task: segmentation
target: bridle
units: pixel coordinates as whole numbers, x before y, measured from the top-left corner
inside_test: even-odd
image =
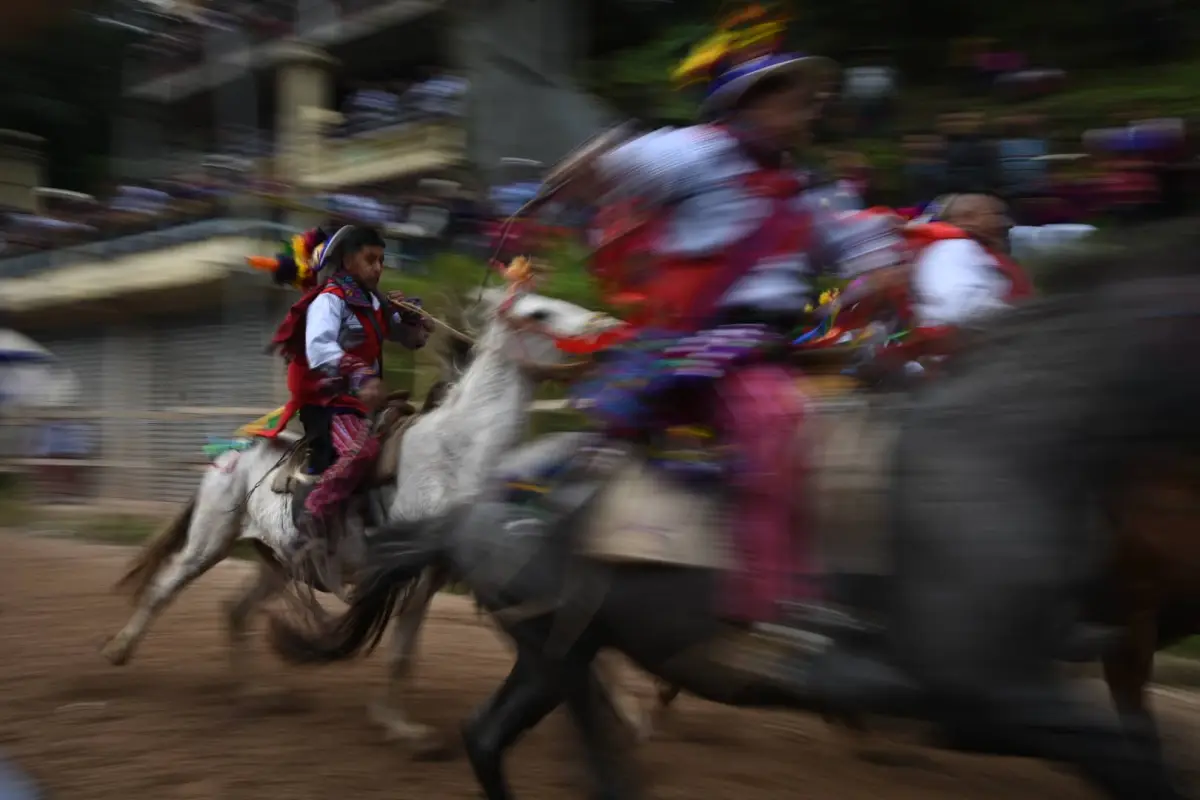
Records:
[[[537,362],[529,358],[524,346],[518,336],[518,346],[522,352],[514,358],[518,368],[535,381],[571,381],[585,374],[595,364],[592,358],[579,359],[560,364],[552,364]],[[510,331],[518,334],[530,333],[542,336],[557,343],[563,338],[540,320],[516,317],[512,313],[512,308],[523,293],[520,284],[513,284],[496,312],[499,319]],[[620,322],[604,312],[593,312],[585,325],[583,336],[611,329]]]

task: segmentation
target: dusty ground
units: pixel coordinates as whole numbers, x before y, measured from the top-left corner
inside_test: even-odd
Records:
[[[56,800],[286,797],[290,800],[325,800],[336,795],[359,798],[470,798],[478,795],[462,759],[441,763],[414,762],[366,724],[364,702],[383,679],[379,659],[308,672],[285,668],[259,649],[255,668],[279,691],[246,699],[232,686],[217,606],[244,577],[245,564],[221,567],[192,588],[161,620],[130,667],[112,668],[97,655],[97,644],[124,622],[127,606],[108,590],[130,553],[126,550],[53,539],[0,534],[0,750],[36,777]],[[1091,798],[1074,778],[1030,762],[923,752],[921,766],[891,767],[863,763],[819,721],[794,715],[735,711],[685,698],[662,739],[646,745],[638,755],[653,798],[712,797],[920,798],[953,800],[1027,797]],[[448,732],[495,687],[510,663],[504,646],[459,597],[438,600],[426,631],[419,689],[410,706],[419,718]],[[576,753],[565,719],[555,716],[519,745],[510,770],[521,798],[579,797]],[[1158,699],[1176,753],[1200,730],[1200,705],[1188,695]]]

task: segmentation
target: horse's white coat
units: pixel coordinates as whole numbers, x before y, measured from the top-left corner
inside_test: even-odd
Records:
[[[523,436],[535,387],[533,380],[522,372],[517,360],[545,364],[560,358],[548,335],[574,336],[596,329],[597,314],[564,301],[530,294],[521,295],[507,313],[513,322],[536,320],[541,331],[518,331],[494,314],[500,299],[497,292],[486,293],[482,306],[493,311],[470,364],[437,409],[417,420],[405,434],[397,467],[397,483],[388,508],[392,520],[411,520],[437,515],[478,493],[491,466]],[[270,491],[270,472],[277,466],[284,444],[264,441],[247,451],[220,456],[201,480],[183,549],[163,566],[126,625],[105,647],[105,654],[114,664],[126,663],[154,618],[184,587],[224,559],[238,539],[258,540],[288,564],[300,541],[291,516],[291,498]],[[421,582],[421,590],[395,628],[390,663],[392,698],[372,708],[372,716],[402,738],[429,741],[430,729],[407,722],[395,696],[399,682],[410,674],[419,631],[430,599],[439,586],[437,576],[427,575]],[[249,613],[284,586],[277,571],[264,564],[256,581],[229,611],[235,651]],[[361,556],[361,536],[345,536],[341,560],[352,567]]]

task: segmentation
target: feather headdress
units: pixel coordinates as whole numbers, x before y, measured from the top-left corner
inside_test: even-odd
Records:
[[[275,283],[294,287],[303,291],[315,286],[322,254],[328,242],[328,235],[320,228],[314,228],[304,233],[295,235],[285,243],[283,248],[275,257],[265,257],[253,256],[247,257],[247,262],[252,268],[270,272]]]
[[[782,48],[784,35],[790,16],[779,4],[752,3],[726,12],[714,33],[694,46],[687,56],[674,70],[672,78],[680,87],[711,81],[716,74],[737,63],[776,52]]]
[[[781,3],[755,3],[740,5],[727,13],[718,24],[717,31],[694,46],[689,54],[673,71],[672,78],[680,86],[706,84],[705,96],[700,109],[703,116],[719,115],[732,108],[749,88],[765,78],[784,73],[801,74],[812,73],[818,78],[828,78],[836,74],[836,65],[828,59],[783,51],[786,30],[791,15]]]

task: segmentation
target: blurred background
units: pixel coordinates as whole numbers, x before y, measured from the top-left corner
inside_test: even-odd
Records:
[[[244,266],[244,255],[272,253],[289,234],[312,225],[362,221],[383,226],[389,239],[387,286],[424,296],[435,306],[455,282],[477,278],[501,220],[536,190],[542,172],[585,138],[629,116],[651,125],[689,122],[696,98],[669,85],[669,70],[712,25],[720,3],[674,0],[460,0],[9,0],[0,7],[0,311],[3,412],[0,446],[6,469],[32,475],[40,502],[117,503],[124,509],[176,502],[192,492],[206,437],[223,435],[282,401],[284,372],[262,347],[294,296]],[[1185,213],[1200,202],[1196,145],[1200,108],[1200,7],[1182,0],[1093,0],[891,3],[880,0],[845,0],[837,3],[798,2],[790,35],[796,48],[837,57],[845,68],[841,95],[803,155],[811,167],[862,192],[867,203],[917,208],[943,192],[986,190],[1002,193],[1020,224],[1084,223],[1113,227]],[[514,247],[537,246],[556,252],[551,292],[593,303],[567,220],[517,228]],[[418,391],[433,378],[429,363],[393,357],[388,378]]]

